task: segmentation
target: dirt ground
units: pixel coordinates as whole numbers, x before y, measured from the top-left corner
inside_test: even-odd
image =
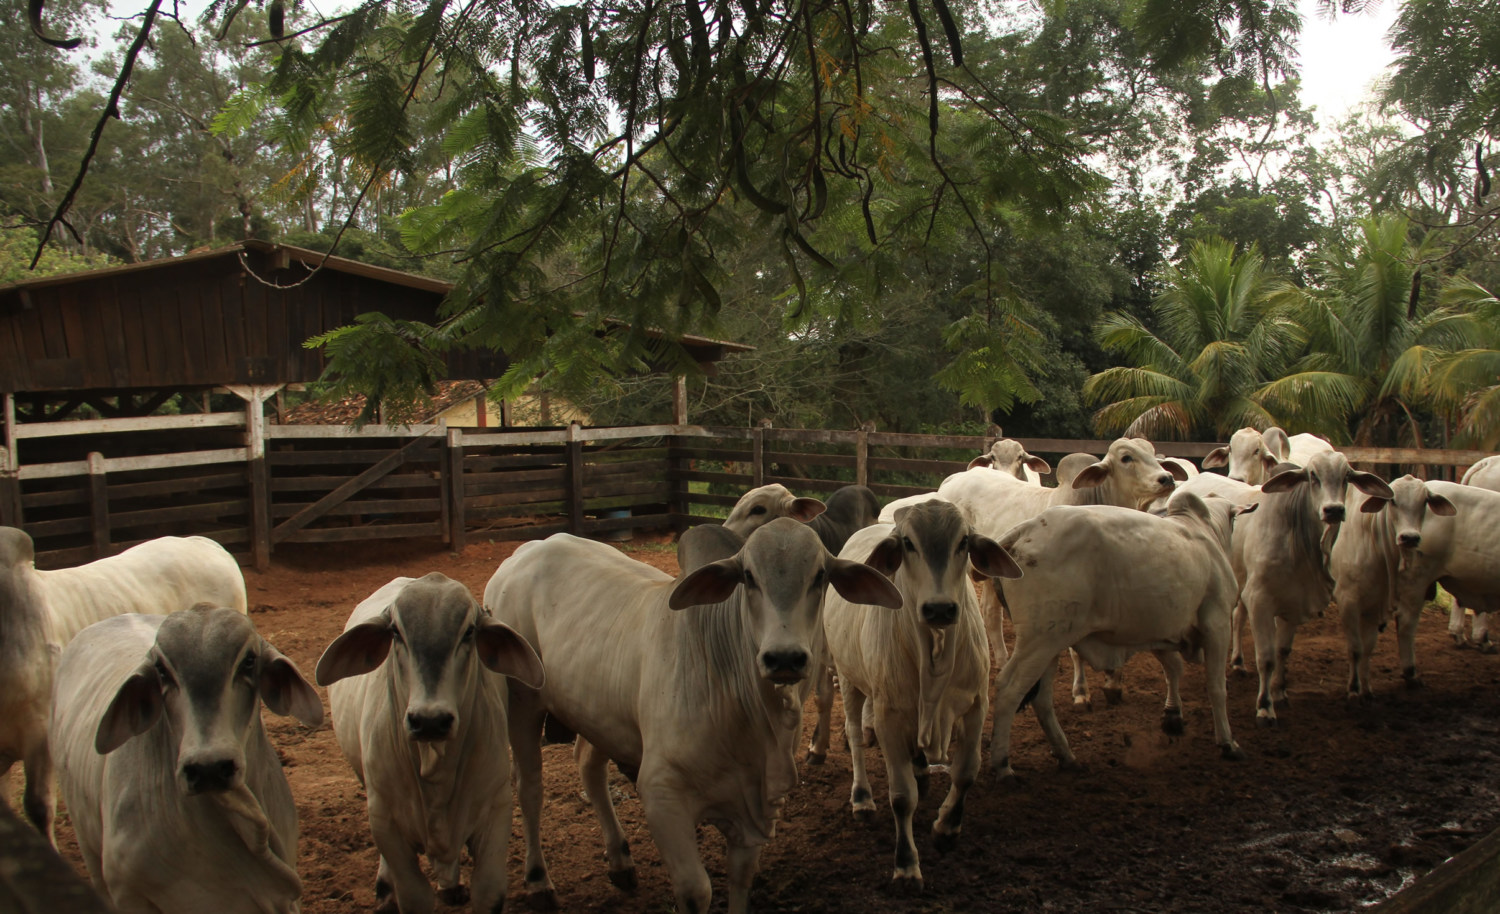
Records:
[[[1336,618],[1325,618],[1301,631],[1291,661],[1290,700],[1279,731],[1254,728],[1254,676],[1230,680],[1231,722],[1247,759],[1222,762],[1213,744],[1201,667],[1189,666],[1182,689],[1188,734],[1170,739],[1159,731],[1161,679],[1153,657],[1142,654],[1126,668],[1126,703],[1105,708],[1095,673],[1095,711],[1074,710],[1067,682],[1058,682],[1059,716],[1085,772],[1059,771],[1031,714],[1018,715],[1012,756],[1021,784],[1001,788],[983,777],[970,794],[958,848],[939,855],[928,832],[947,779],[937,773],[916,818],[926,891],[917,897],[890,894],[894,830],[885,801],[883,765],[876,749],[869,762],[880,812],[870,825],[850,816],[848,756],[839,709],[827,765],[801,768],[803,782],[791,795],[777,836],[764,852],[751,903],[759,911],[815,912],[1080,911],[1348,911],[1383,899],[1500,824],[1500,658],[1452,647],[1442,617],[1430,613],[1421,624],[1418,661],[1428,687],[1409,691],[1399,681],[1392,632],[1383,635],[1375,666],[1378,700],[1367,707],[1345,708],[1345,643]],[[436,542],[288,549],[267,573],[246,572],[256,628],[308,674],[357,602],[394,576],[442,571],[478,593],[515,544],[475,543],[457,557]],[[326,724],[316,731],[267,715],[272,741],[282,753],[300,817],[304,913],[339,914],[371,910],[377,858],[368,829],[364,799]],[[639,889],[623,893],[606,880],[598,828],[581,792],[568,745],[546,748],[545,846],[564,911],[668,912],[673,898],[628,780],[611,774],[639,873]],[[725,909],[723,841],[712,829],[700,829],[718,911]],[[627,548],[637,558],[675,573],[675,551],[666,538],[646,536]],[[519,814],[510,853],[511,910],[524,910]],[[63,853],[83,872],[65,812],[60,810],[58,836]]]

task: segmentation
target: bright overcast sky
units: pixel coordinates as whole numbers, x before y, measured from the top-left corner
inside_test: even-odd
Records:
[[[1396,0],[1383,0],[1373,10],[1357,15],[1340,15],[1332,22],[1318,16],[1316,0],[1299,0],[1305,18],[1301,41],[1302,97],[1305,106],[1316,107],[1319,125],[1327,132],[1352,108],[1364,100],[1393,57],[1386,36],[1399,8]]]

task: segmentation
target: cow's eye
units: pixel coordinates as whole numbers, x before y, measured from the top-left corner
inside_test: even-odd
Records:
[[[1133,461],[1133,457],[1126,455],[1121,458],[1121,463],[1129,463]]]
[[[965,551],[969,548],[969,540],[966,534],[958,542],[955,552],[957,553],[961,553]]]
[[[253,678],[256,672],[257,658],[256,654],[252,652],[246,654],[241,662],[239,670],[240,674],[248,678]]]
[[[461,640],[463,643],[467,643],[473,640],[476,632],[476,627],[472,624],[470,624],[463,635]]]
[[[746,588],[756,588],[756,582],[752,573],[747,569],[744,573],[744,580]]]
[[[398,644],[404,644],[404,639],[400,629],[393,625],[390,629],[392,640]]]
[[[752,508],[749,513],[753,516],[756,516],[765,514],[767,510],[764,506],[758,505]]]
[[[815,575],[810,590],[815,591],[822,589],[825,583],[825,572],[821,568]]]
[[[170,686],[176,683],[164,661],[158,659],[155,663],[155,669],[160,680],[163,686]]]
[[[904,549],[909,552],[916,552],[913,542],[908,538],[910,537],[903,536],[901,540]]]

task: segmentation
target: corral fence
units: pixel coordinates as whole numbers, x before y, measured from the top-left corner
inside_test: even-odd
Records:
[[[223,543],[246,563],[265,568],[273,552],[293,544],[436,537],[460,550],[468,538],[533,539],[564,531],[587,536],[626,538],[637,528],[681,528],[720,519],[746,488],[780,482],[798,494],[822,495],[849,483],[863,483],[885,498],[930,491],[992,443],[993,436],[896,434],[865,427],[854,430],[712,427],[682,424],[609,428],[479,429],[439,425],[346,427],[268,424],[256,399],[240,412],[18,423],[8,414],[0,457],[0,524],[22,527],[36,540],[40,567],[62,567],[108,555],[146,539],[169,534],[202,534]],[[1397,448],[1345,448],[1352,462],[1391,475],[1402,472],[1453,478],[1487,452]],[[1069,452],[1104,453],[1108,440],[1020,439],[1029,452],[1056,461]],[[1165,455],[1201,459],[1215,443],[1165,442],[1157,447]]]

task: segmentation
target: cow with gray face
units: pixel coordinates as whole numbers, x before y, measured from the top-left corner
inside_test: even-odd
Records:
[[[1434,563],[1424,558],[1423,532],[1430,518],[1452,517],[1456,511],[1455,503],[1409,474],[1391,482],[1392,499],[1364,495],[1356,489],[1349,491],[1346,519],[1331,552],[1331,572],[1335,580],[1334,597],[1340,611],[1348,643],[1350,670],[1347,693],[1350,701],[1373,698],[1370,664],[1379,632],[1384,630],[1394,611],[1400,653],[1403,658],[1403,673],[1409,686],[1419,685],[1414,660],[1416,627],[1426,591],[1436,579]]]
[[[687,914],[707,912],[712,889],[698,853],[696,827],[703,822],[716,825],[728,841],[729,912],[744,914],[761,847],[772,837],[781,808],[797,778],[794,757],[811,676],[824,664],[823,601],[827,585],[853,602],[900,606],[900,593],[875,569],[829,555],[810,528],[783,516],[753,530],[735,555],[705,564],[676,579],[600,543],[563,534],[524,544],[498,568],[485,590],[485,605],[535,645],[549,672],[542,689],[511,689],[509,722],[527,847],[525,881],[533,906],[557,903],[540,844],[542,723],[547,714],[587,741],[590,751],[582,758],[582,778],[604,834],[609,879],[621,887],[634,884],[634,865],[606,786],[607,760],[634,780],[649,828],[672,880],[678,911]]]
[[[1304,467],[1284,466],[1261,486],[1260,509],[1237,526],[1233,542],[1233,560],[1243,603],[1251,624],[1260,683],[1257,701],[1257,723],[1262,726],[1276,726],[1275,705],[1286,702],[1286,666],[1297,627],[1323,613],[1333,598],[1334,582],[1329,570],[1329,559],[1341,525],[1347,519],[1346,496],[1350,486],[1367,495],[1389,500],[1393,494],[1388,484],[1373,474],[1352,469],[1343,454],[1331,450],[1314,455]]]
[[[531,688],[543,685],[543,664],[527,641],[482,608],[464,585],[436,572],[421,578],[396,578],[360,603],[349,616],[344,633],[329,645],[317,664],[316,681],[328,686],[337,742],[367,793],[370,824],[380,858],[375,890],[377,900],[405,914],[429,914],[436,898],[417,856],[425,853],[436,877],[443,902],[455,906],[469,899],[476,914],[502,911],[507,889],[506,859],[512,819],[510,762],[506,747],[506,675]],[[466,891],[460,877],[460,855],[466,847],[473,862],[472,884]]]
[[[979,771],[983,724],[988,710],[989,655],[982,621],[967,567],[989,577],[1017,577],[1021,571],[994,541],[974,533],[953,504],[935,501],[904,509],[893,526],[879,525],[856,532],[840,557],[864,561],[892,579],[902,597],[902,607],[895,613],[872,612],[835,594],[828,597],[824,626],[844,698],[845,726],[853,769],[851,801],[856,817],[868,819],[876,810],[865,768],[863,728],[869,721],[883,746],[892,812],[896,823],[895,884],[921,886],[922,876],[912,833],[912,818],[920,795],[925,793],[928,764],[948,764],[948,748],[957,722],[961,743],[950,770],[950,789],[933,826],[934,839],[941,849],[952,848],[961,829],[965,796]],[[867,701],[874,714],[865,714]]]
[[[1226,466],[1229,479],[1253,486],[1262,485],[1278,464],[1287,461],[1290,451],[1290,441],[1284,430],[1273,426],[1263,432],[1247,426],[1232,434],[1229,445],[1215,448],[1202,460],[1203,470]]]
[[[1021,481],[1036,485],[1040,485],[1040,476],[1051,472],[1052,468],[1046,460],[1029,454],[1021,444],[1013,439],[1002,438],[995,441],[988,452],[973,459],[968,465],[968,469],[986,467],[1012,476]]]
[[[737,501],[722,526],[742,537],[746,537],[757,528],[778,517],[788,517],[800,522],[806,523],[823,513],[826,507],[819,499],[804,497],[794,497],[785,486],[778,484],[769,484],[749,490]]]
[[[301,886],[297,873],[297,817],[288,783],[261,723],[260,705],[314,727],[324,719],[321,701],[293,664],[257,633],[244,613],[206,606],[165,616],[123,615],[92,625],[70,643],[59,662],[50,732],[61,788],[87,869],[97,889],[121,911],[211,911],[228,913],[297,912]]]
[[[77,633],[94,623],[124,613],[165,614],[188,609],[204,602],[246,612],[245,585],[237,563],[217,542],[201,537],[165,537],[143,543],[114,556],[72,568],[40,571],[34,567],[34,543],[23,530],[0,526],[0,785],[7,781],[8,771],[17,760],[25,764],[26,783],[23,801],[28,817],[51,843],[54,802],[46,734],[56,656]]]

